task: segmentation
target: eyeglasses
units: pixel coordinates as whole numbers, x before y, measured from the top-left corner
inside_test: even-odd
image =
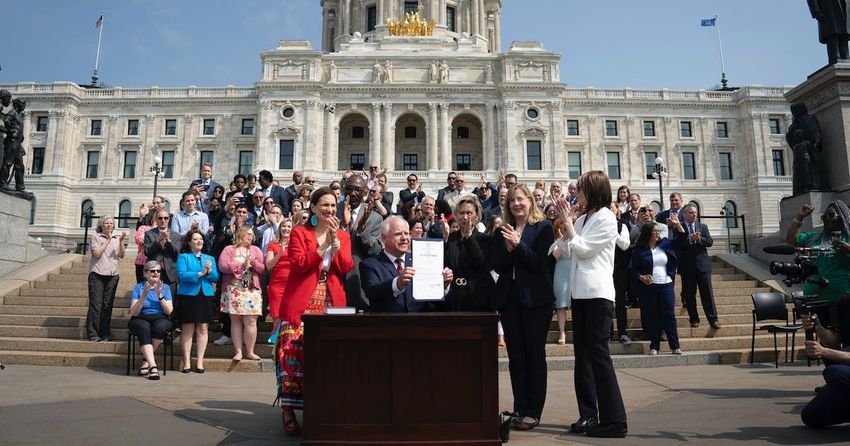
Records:
[[[369,169],[377,170],[378,168],[378,166],[377,165],[373,165],[369,167],[371,168]]]
[[[407,182],[414,182],[418,180],[415,178],[409,178],[408,177]]]
[[[261,195],[257,195],[259,196],[253,196],[253,199],[256,200],[262,200],[264,197]]]
[[[362,193],[366,190],[362,187],[356,187],[349,185],[347,185],[343,188],[347,191],[354,191]]]
[[[165,221],[169,220],[170,217],[166,216],[167,217],[157,217],[157,219],[161,221]]]
[[[272,200],[268,200],[263,203],[265,205],[272,205],[276,203]]]
[[[148,273],[155,274],[160,274],[161,272],[161,270],[148,270]]]
[[[415,207],[414,212],[419,213],[423,210],[420,208],[416,208]]]
[[[456,179],[456,177],[449,177],[448,180],[451,181],[455,181]]]

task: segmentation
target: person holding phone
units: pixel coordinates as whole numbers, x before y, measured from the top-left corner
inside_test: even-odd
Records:
[[[152,260],[146,263],[144,267],[145,280],[136,285],[133,289],[130,308],[131,319],[128,323],[128,330],[138,338],[144,359],[139,371],[139,376],[147,376],[151,381],[160,379],[154,353],[156,349],[163,341],[167,333],[171,328],[171,322],[168,317],[173,311],[170,287],[161,280],[162,272],[162,267],[159,262]]]

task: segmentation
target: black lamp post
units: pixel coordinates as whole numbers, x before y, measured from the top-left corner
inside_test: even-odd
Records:
[[[655,160],[655,169],[652,175],[653,178],[657,178],[659,183],[660,203],[661,208],[662,212],[665,209],[664,202],[663,184],[662,182],[662,178],[668,176],[667,168],[663,166],[663,158],[657,157]]]
[[[731,246],[731,228],[730,219],[735,217],[731,214],[727,215],[727,211],[725,207],[720,210],[720,215],[725,218],[723,219],[727,234],[727,252],[732,253]]]
[[[156,155],[154,158],[154,165],[149,168],[149,173],[154,177],[153,198],[154,200],[157,195],[158,182],[158,178],[161,174],[163,170],[162,165],[162,159],[160,155]]]

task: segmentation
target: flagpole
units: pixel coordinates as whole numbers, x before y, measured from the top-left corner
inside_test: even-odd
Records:
[[[720,59],[721,65],[722,75],[721,80],[722,88],[727,88],[728,84],[725,74],[725,64],[724,60],[722,43],[719,18],[719,14],[715,14],[715,18],[719,48]]]
[[[101,40],[103,28],[103,20],[105,16],[105,12],[103,11],[99,21],[100,25],[99,28],[99,32],[97,46],[96,59],[93,72],[92,79],[92,85],[93,87],[97,86],[98,77],[97,74],[98,73],[99,57],[101,46]]]

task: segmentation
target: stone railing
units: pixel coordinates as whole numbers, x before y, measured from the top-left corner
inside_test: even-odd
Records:
[[[176,88],[151,87],[147,88],[124,88],[120,87],[108,88],[97,88],[87,89],[70,82],[57,82],[45,84],[38,84],[31,82],[22,82],[15,84],[0,84],[0,89],[9,90],[13,95],[24,94],[41,94],[45,93],[60,94],[72,94],[81,98],[92,99],[131,98],[152,97],[173,98],[196,97],[257,97],[256,89],[249,87],[237,87],[233,86],[221,87],[197,87],[193,86]]]
[[[593,87],[583,88],[566,88],[562,94],[563,99],[589,98],[614,99],[658,100],[669,101],[734,102],[743,98],[784,98],[784,94],[792,87],[768,87],[756,85],[748,85],[734,91],[690,90],[672,90],[668,89],[652,90],[638,90],[629,88],[621,89],[598,89]]]

